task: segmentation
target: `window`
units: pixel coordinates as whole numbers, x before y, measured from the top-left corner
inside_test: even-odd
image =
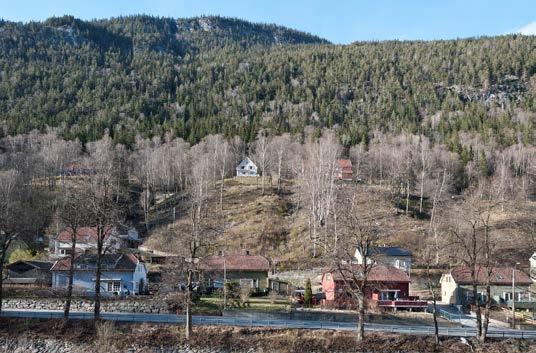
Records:
[[[385,291],[381,291],[380,294],[380,300],[397,300],[399,296],[398,293],[400,291],[396,290],[387,290]]]
[[[250,288],[256,288],[255,284],[255,280],[249,279],[240,279],[240,285],[241,287]]]
[[[121,289],[121,285],[120,281],[109,281],[111,282],[107,282],[107,291],[110,292],[119,292]]]

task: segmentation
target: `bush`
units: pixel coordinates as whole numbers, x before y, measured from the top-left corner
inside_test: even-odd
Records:
[[[8,263],[13,263],[20,260],[31,260],[36,259],[37,255],[36,251],[24,249],[17,249],[10,253],[8,260]]]
[[[307,307],[311,307],[312,305],[313,300],[313,296],[312,292],[311,283],[310,279],[307,279],[304,292],[304,306]]]
[[[117,350],[116,344],[117,340],[117,333],[113,322],[107,321],[102,322],[97,322],[95,327],[96,331],[96,338],[95,343],[98,353],[105,353],[116,352]]]

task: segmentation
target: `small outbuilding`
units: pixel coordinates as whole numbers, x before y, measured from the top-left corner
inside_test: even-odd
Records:
[[[339,159],[338,161],[337,159],[336,173],[336,177],[338,180],[342,180],[349,181],[353,180],[353,174],[352,163],[350,159]]]
[[[46,286],[51,286],[52,282],[52,276],[50,270],[53,264],[53,262],[29,260],[20,260],[6,266],[7,270],[7,278],[5,282],[7,284],[26,284]]]

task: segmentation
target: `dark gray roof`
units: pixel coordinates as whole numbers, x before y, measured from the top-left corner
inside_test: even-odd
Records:
[[[32,260],[20,260],[6,266],[8,268],[16,268],[24,265],[39,269],[49,271],[53,264],[53,262],[42,261]]]
[[[101,261],[101,265],[102,271],[135,271],[138,261],[138,260],[133,254],[103,254]],[[97,254],[83,254],[75,258],[74,263],[74,267],[76,271],[83,270],[95,270],[96,268]],[[70,259],[71,258],[67,257],[57,261],[53,266],[52,271],[65,271],[69,269]]]
[[[412,256],[412,252],[408,250],[403,248],[397,247],[375,247],[369,249],[368,254],[370,256]]]

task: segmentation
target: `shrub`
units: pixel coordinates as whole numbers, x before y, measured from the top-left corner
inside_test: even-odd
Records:
[[[113,322],[107,321],[102,322],[96,322],[96,338],[95,343],[98,353],[107,353],[116,352],[117,350],[116,344],[117,340],[117,333]]]
[[[312,292],[311,283],[310,279],[307,279],[304,292],[304,306],[307,307],[311,307],[312,305],[313,300],[313,296]]]

